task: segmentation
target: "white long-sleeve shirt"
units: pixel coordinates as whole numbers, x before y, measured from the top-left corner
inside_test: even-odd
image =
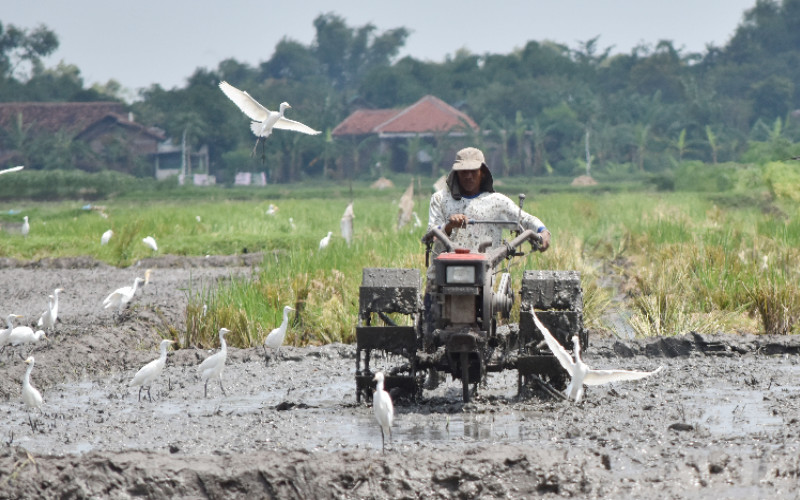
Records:
[[[430,201],[428,230],[439,225],[443,230],[451,215],[458,214],[465,214],[469,219],[480,220],[506,220],[516,222],[519,216],[519,206],[506,196],[495,192],[484,192],[472,198],[464,196],[459,200],[454,199],[447,188],[433,194]],[[468,248],[475,251],[481,242],[491,240],[493,248],[501,246],[503,230],[515,229],[510,225],[482,224],[472,224],[464,228],[454,228],[450,236],[451,241],[458,247]],[[538,233],[546,229],[540,219],[528,213],[523,210],[520,221],[524,229],[530,229]]]

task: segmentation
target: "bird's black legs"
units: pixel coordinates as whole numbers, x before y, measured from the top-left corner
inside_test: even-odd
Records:
[[[204,387],[204,398],[207,398],[207,390],[208,380],[206,380]]]
[[[152,404],[152,398],[150,392],[151,386],[148,386],[147,392],[148,396],[149,399]]]
[[[141,395],[142,387],[141,385],[139,391],[138,399],[139,403],[141,400]]]
[[[225,391],[224,387],[222,383],[221,376],[219,379],[219,383],[222,391],[225,396],[227,396],[226,392]]]

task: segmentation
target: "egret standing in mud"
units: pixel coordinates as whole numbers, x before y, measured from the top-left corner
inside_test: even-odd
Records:
[[[142,278],[136,277],[133,286],[119,288],[106,297],[103,302],[104,308],[117,307],[118,309],[118,313],[121,313],[123,309],[132,299],[135,294],[139,283],[145,282]]]
[[[13,319],[24,317],[16,314],[9,314],[6,320],[7,328],[0,331],[0,349],[5,347],[9,343],[11,334],[14,329]]]
[[[601,385],[612,382],[638,380],[655,374],[662,370],[663,366],[653,371],[635,371],[616,369],[598,370],[589,368],[583,361],[580,354],[580,342],[578,336],[572,336],[574,359],[552,335],[549,331],[540,321],[533,310],[531,312],[536,326],[541,331],[548,346],[561,365],[570,374],[571,380],[565,392],[566,399],[573,399],[577,404],[580,400],[584,391],[583,385]]]
[[[222,374],[226,360],[227,352],[227,346],[224,336],[231,331],[226,328],[220,328],[219,333],[221,347],[220,351],[206,358],[198,367],[201,377],[205,381],[204,392],[204,397],[207,397],[207,386],[210,379],[215,377],[218,378],[220,386],[224,395],[226,395],[222,381]]]
[[[141,390],[147,385],[147,394],[151,403],[152,401],[150,390],[153,382],[162,372],[165,366],[167,355],[167,348],[175,341],[171,340],[165,339],[160,342],[160,357],[143,366],[135,375],[129,384],[132,387],[139,386],[139,395],[138,400],[141,401]]]
[[[373,394],[373,409],[375,417],[381,428],[382,438],[382,448],[385,453],[385,441],[387,433],[391,443],[391,428],[393,421],[393,405],[390,394],[384,390],[384,374],[381,372],[377,372],[373,379],[376,383],[376,388]]]
[[[13,346],[17,346],[36,343],[42,339],[47,339],[46,333],[42,330],[35,331],[31,328],[27,326],[19,326],[14,328],[8,338],[8,343]]]
[[[48,308],[40,317],[38,321],[38,326],[44,328],[45,331],[51,330],[55,328],[58,317],[58,311],[59,307],[58,298],[59,294],[64,290],[60,288],[55,288],[53,295],[48,295]]]
[[[268,347],[272,350],[276,350],[279,355],[280,346],[283,344],[288,325],[289,319],[289,311],[295,311],[295,309],[289,306],[285,306],[283,310],[283,317],[282,322],[279,327],[276,328],[271,331],[266,338],[264,343],[265,357],[267,356],[266,347]]]
[[[33,356],[29,356],[25,361],[28,366],[23,379],[22,396],[23,401],[29,409],[40,409],[43,402],[43,399],[40,392],[35,387],[31,385],[30,380],[31,373],[34,367],[35,361]],[[35,428],[29,411],[29,422],[33,431]]]

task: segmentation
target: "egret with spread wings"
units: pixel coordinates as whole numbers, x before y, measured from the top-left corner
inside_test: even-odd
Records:
[[[565,392],[565,396],[569,399],[573,399],[576,403],[580,401],[584,391],[583,385],[601,385],[612,382],[638,380],[655,374],[662,370],[664,366],[652,371],[636,371],[617,369],[608,369],[602,370],[592,369],[581,359],[579,337],[573,336],[573,345],[574,361],[570,354],[552,335],[536,316],[535,312],[531,311],[535,324],[542,334],[547,345],[564,369],[569,373],[571,380]]]
[[[284,117],[285,110],[292,107],[286,102],[281,103],[278,111],[271,111],[263,106],[246,92],[233,87],[224,80],[218,86],[232,102],[252,120],[251,129],[258,138],[252,154],[255,154],[258,143],[261,138],[266,138],[271,134],[273,129],[289,130],[311,135],[316,135],[322,133],[304,124]]]

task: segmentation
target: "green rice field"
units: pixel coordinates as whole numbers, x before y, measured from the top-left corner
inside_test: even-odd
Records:
[[[0,256],[32,261],[48,257],[90,256],[116,266],[128,266],[154,253],[140,241],[148,234],[158,240],[158,255],[172,254],[193,256],[263,252],[265,258],[257,274],[213,290],[190,290],[187,313],[188,339],[200,342],[214,338],[219,324],[248,333],[239,340],[242,346],[257,345],[280,320],[283,305],[292,305],[300,310],[286,341],[298,345],[353,341],[358,309],[358,293],[362,267],[424,267],[423,227],[397,228],[398,201],[406,185],[376,192],[364,186],[331,186],[327,187],[272,186],[257,192],[214,187],[191,196],[171,196],[169,192],[137,199],[130,197],[92,202],[0,202]],[[528,191],[525,209],[542,219],[554,235],[551,250],[511,261],[511,271],[517,285],[524,269],[574,269],[582,272],[586,326],[615,335],[673,335],[694,332],[797,333],[800,310],[800,292],[797,266],[800,231],[796,201],[777,201],[765,192],[721,194],[663,192],[537,192],[536,187],[514,186]],[[340,235],[339,221],[352,196],[354,204],[354,239],[349,247]],[[425,226],[430,189],[417,182],[414,210]],[[23,217],[29,216],[31,231],[26,239],[18,232]],[[328,249],[318,250],[319,241],[330,230],[334,235]],[[110,228],[115,232],[107,246],[100,245],[101,234]],[[275,215],[266,215],[270,203],[279,207]],[[518,193],[502,188],[515,200]]]

